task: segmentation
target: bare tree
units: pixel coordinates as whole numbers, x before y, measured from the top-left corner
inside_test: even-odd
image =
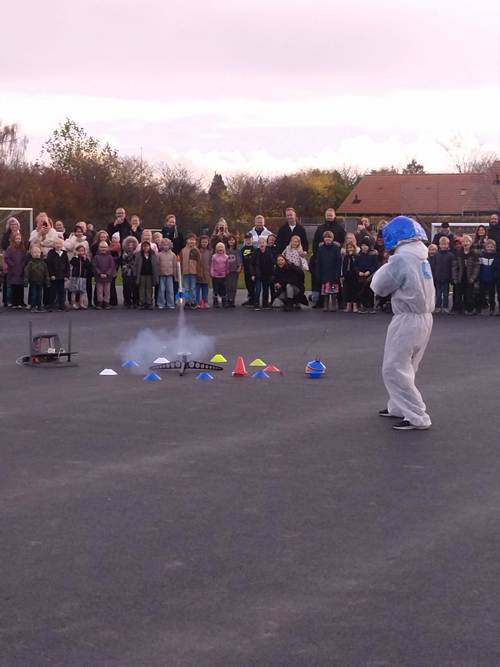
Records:
[[[484,148],[483,143],[473,147],[467,146],[462,135],[458,133],[450,138],[448,142],[438,142],[441,147],[446,151],[458,173],[484,173],[489,171],[495,162],[499,160],[499,155],[497,152]]]
[[[20,137],[18,134],[18,128],[16,124],[8,125],[3,125],[0,120],[0,165],[11,167],[16,167],[25,162],[25,154],[28,141],[26,137]]]

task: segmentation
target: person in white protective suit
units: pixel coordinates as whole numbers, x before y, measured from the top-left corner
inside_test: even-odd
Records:
[[[435,301],[435,292],[430,265],[427,259],[428,251],[422,240],[427,240],[426,233],[418,222],[405,216],[398,216],[389,222],[383,229],[385,249],[394,251],[387,264],[383,265],[373,276],[371,287],[375,294],[384,297],[391,295],[393,317],[387,331],[382,372],[383,378],[389,397],[387,408],[379,412],[380,416],[398,418],[402,420],[392,427],[397,430],[427,429],[432,425],[420,392],[415,385],[415,375],[422,359],[431,334]]]

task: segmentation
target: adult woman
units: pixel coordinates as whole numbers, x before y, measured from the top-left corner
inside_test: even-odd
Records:
[[[130,235],[136,238],[139,243],[143,232],[144,231],[142,226],[140,217],[135,214],[130,217],[130,225],[131,231]]]
[[[229,248],[228,241],[230,234],[227,222],[222,216],[218,221],[215,227],[210,240],[210,246],[213,252],[215,250],[215,246],[220,242],[224,243],[226,250]]]
[[[76,252],[76,248],[79,244],[85,246],[87,257],[91,256],[90,255],[90,249],[89,244],[85,236],[86,226],[84,222],[77,222],[74,231],[70,234],[68,238],[64,243],[64,248],[68,253],[68,259],[71,260],[75,256]]]
[[[49,217],[46,212],[40,212],[35,219],[36,227],[32,232],[29,238],[29,244],[35,241],[39,243],[41,248],[43,257],[46,258],[48,253],[54,246],[54,241],[60,236],[53,227],[52,221]]]
[[[24,271],[26,260],[26,252],[20,232],[12,235],[10,244],[4,254],[4,270],[7,274],[9,287],[11,291],[11,304],[13,308],[21,309],[25,307],[24,298]]]
[[[10,246],[12,239],[16,234],[20,233],[20,224],[16,217],[9,217],[6,223],[6,228],[1,240],[1,248],[4,252]],[[11,290],[8,279],[7,272],[4,272],[3,279],[3,305],[8,306],[11,302]]]
[[[273,306],[278,305],[279,306],[283,305],[285,311],[290,311],[300,304],[309,305],[304,292],[304,273],[301,268],[293,264],[289,263],[283,255],[278,255],[273,277],[274,288],[277,296],[273,303]]]
[[[487,228],[482,223],[477,227],[472,247],[475,251],[480,252],[485,249],[485,243],[488,237]]]

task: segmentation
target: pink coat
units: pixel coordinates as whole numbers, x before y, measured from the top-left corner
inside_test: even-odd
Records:
[[[213,278],[224,278],[228,275],[229,271],[229,261],[228,256],[224,253],[225,254],[213,253],[211,261],[211,268],[210,273]]]

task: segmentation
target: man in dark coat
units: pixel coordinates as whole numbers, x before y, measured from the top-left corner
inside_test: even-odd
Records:
[[[126,237],[131,235],[131,228],[129,223],[126,217],[126,210],[122,207],[117,207],[115,214],[115,221],[107,226],[107,232],[111,240],[114,233],[118,232],[120,235],[120,244]]]
[[[286,210],[286,222],[278,231],[276,245],[279,253],[282,253],[289,243],[292,236],[296,235],[300,237],[302,248],[307,254],[308,248],[308,242],[305,228],[297,222],[297,216],[295,210],[289,206]]]
[[[488,238],[493,239],[496,243],[497,249],[497,253],[500,249],[500,231],[499,216],[495,213],[490,216],[489,226],[488,233]]]
[[[334,235],[334,240],[342,246],[344,244],[346,232],[344,228],[340,223],[336,221],[336,214],[335,209],[330,207],[325,212],[325,222],[317,227],[313,240],[313,254],[316,255],[319,244],[323,242],[323,235],[325,231],[331,231]]]

